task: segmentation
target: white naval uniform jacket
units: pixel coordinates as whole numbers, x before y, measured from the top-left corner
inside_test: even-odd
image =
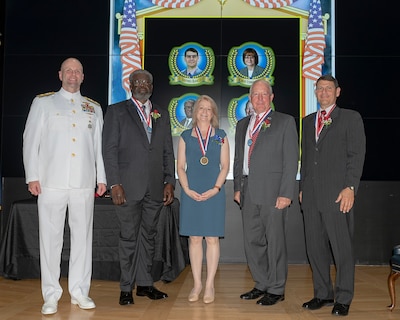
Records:
[[[72,189],[95,188],[97,183],[106,183],[106,179],[102,153],[102,145],[101,141],[103,124],[103,114],[100,105],[91,99],[81,96],[80,92],[72,94],[61,88],[59,92],[40,95],[33,100],[29,113],[23,135],[23,157],[26,179],[26,183],[33,181],[38,181],[42,187],[61,189]]]

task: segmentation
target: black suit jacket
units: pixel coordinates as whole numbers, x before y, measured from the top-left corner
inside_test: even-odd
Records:
[[[162,115],[157,119],[152,118],[152,129],[151,144],[148,140],[145,129],[134,104],[131,99],[112,105],[107,108],[104,122],[103,135],[103,155],[108,185],[122,184],[125,194],[127,200],[139,200],[143,198],[148,187],[152,200],[162,201],[163,195],[164,183],[169,183],[175,186],[175,163],[171,133],[170,120],[168,111],[153,105],[153,111],[156,110]]]
[[[317,208],[322,211],[331,211],[338,208],[339,204],[335,202],[341,190],[349,186],[354,186],[357,193],[357,191],[362,173],[366,149],[366,141],[363,122],[360,114],[353,110],[343,109],[336,106],[330,116],[333,122],[328,126],[324,126],[317,143],[315,139],[315,121],[316,113],[312,113],[303,119],[302,157],[301,166],[301,172],[300,191],[302,191],[302,207],[306,210],[308,206],[317,205]]]

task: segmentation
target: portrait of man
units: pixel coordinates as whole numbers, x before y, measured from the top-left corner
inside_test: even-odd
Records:
[[[184,102],[184,108],[185,116],[180,122],[180,124],[184,126],[186,128],[191,128],[192,126],[192,116],[195,100],[193,99],[188,99],[188,100]]]
[[[215,64],[215,58],[213,50],[211,47],[207,47],[195,42],[186,42],[179,46],[172,48],[169,55],[168,62],[169,68],[171,73],[169,77],[169,85],[179,85],[193,87],[204,85],[213,85],[214,81],[213,73]]]
[[[250,116],[254,114],[254,108],[250,100],[250,99],[246,102],[245,109],[246,116]]]
[[[181,72],[189,77],[192,77],[197,75],[204,71],[198,67],[199,59],[199,54],[198,50],[193,47],[189,47],[191,48],[186,49],[184,54],[184,58],[186,63],[186,67],[183,71],[182,69]]]

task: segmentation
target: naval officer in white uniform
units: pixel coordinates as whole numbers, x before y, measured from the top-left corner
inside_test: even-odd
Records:
[[[23,158],[28,189],[32,195],[38,196],[41,279],[42,292],[44,303],[41,312],[45,314],[57,313],[58,302],[63,292],[59,282],[61,253],[63,244],[63,235],[66,212],[68,207],[68,220],[71,236],[71,245],[69,265],[68,287],[72,303],[83,309],[95,309],[95,304],[89,296],[92,270],[92,246],[94,195],[97,183],[97,194],[102,195],[106,190],[106,179],[102,155],[101,142],[103,122],[103,112],[98,103],[81,95],[80,90],[84,77],[82,64],[76,58],[69,58],[62,63],[59,78],[63,86],[58,92],[39,95],[33,100],[23,135]]]

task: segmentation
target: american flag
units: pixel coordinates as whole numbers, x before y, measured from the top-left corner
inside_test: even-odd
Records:
[[[322,73],[322,65],[324,62],[324,48],[326,47],[324,31],[322,19],[322,15],[321,4],[320,0],[310,0],[310,6],[308,24],[308,31],[306,40],[305,44],[303,62],[303,76],[308,79],[316,81],[320,77]]]
[[[122,84],[124,88],[128,93],[130,92],[129,75],[134,71],[141,68],[141,58],[139,41],[137,32],[136,15],[136,9],[135,0],[125,0],[123,10],[123,18],[122,22],[120,35],[119,44],[121,51],[120,57],[122,65]]]

